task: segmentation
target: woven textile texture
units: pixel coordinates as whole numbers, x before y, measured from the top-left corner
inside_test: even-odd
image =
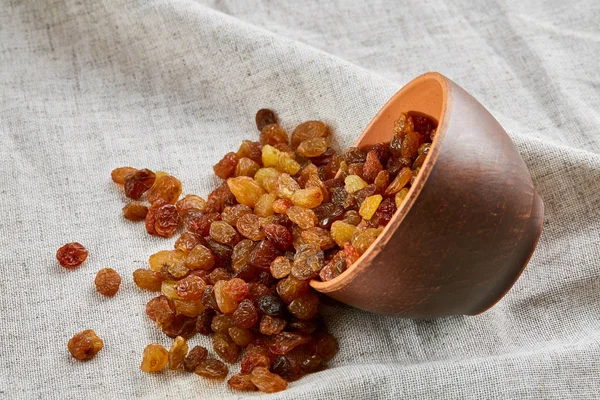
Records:
[[[549,1],[350,1],[38,0],[3,0],[0,15],[0,399],[181,399],[258,398],[297,399],[533,399],[600,398],[600,6],[593,0],[573,2]],[[120,211],[126,199],[110,180],[110,170],[123,164],[168,171],[182,180],[185,193],[207,194],[217,183],[210,166],[244,139],[257,137],[253,114],[262,106],[275,109],[286,130],[307,119],[322,119],[332,127],[337,149],[350,145],[387,99],[412,78],[427,71],[439,71],[462,86],[485,105],[510,134],[528,167],[546,208],[545,230],[530,264],[509,294],[491,310],[479,316],[417,321],[382,317],[339,305],[326,306],[324,313],[330,329],[339,339],[341,348],[330,368],[292,383],[287,391],[273,395],[239,393],[195,375],[170,372],[150,376],[139,371],[142,349],[149,343],[171,344],[146,318],[143,305],[152,296],[135,288],[130,273],[146,265],[148,255],[171,246],[174,241],[147,236],[142,225],[123,221]],[[106,346],[97,358],[83,364],[71,358],[66,349],[68,338],[82,329],[95,329]],[[70,272],[56,265],[55,249],[70,241],[82,242],[91,253],[82,268]],[[97,269],[113,267],[124,277],[119,295],[109,300],[96,293],[92,283]],[[196,337],[190,344],[210,345],[207,337]]]

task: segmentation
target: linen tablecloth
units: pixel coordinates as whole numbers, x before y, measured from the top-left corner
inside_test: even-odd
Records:
[[[171,343],[145,316],[144,305],[152,294],[139,292],[131,280],[132,270],[146,266],[149,254],[172,246],[172,240],[147,236],[142,225],[124,221],[119,212],[126,198],[110,180],[111,169],[124,165],[168,171],[183,180],[184,192],[205,195],[217,184],[210,167],[244,138],[255,139],[254,113],[263,106],[275,109],[286,130],[308,119],[322,119],[331,126],[337,149],[350,145],[386,100],[411,79],[426,71],[438,71],[454,80],[482,102],[507,130],[528,166],[546,208],[544,232],[530,264],[509,294],[491,310],[479,316],[416,321],[378,316],[335,304],[323,309],[330,330],[339,338],[340,352],[327,369],[292,383],[287,391],[263,398],[308,399],[366,398],[397,399],[531,399],[600,398],[600,9],[596,1],[407,1],[274,1],[4,0],[0,12],[0,399],[114,399],[135,398],[203,399],[261,397],[232,391],[224,384],[181,373],[143,374],[139,369],[142,350],[148,342]],[[72,359],[65,348],[69,337],[82,329],[94,329],[104,340],[104,351],[86,364]],[[80,269],[69,272],[56,264],[55,250],[70,240],[83,243],[91,253]],[[122,288],[115,298],[104,298],[94,291],[94,274],[103,267],[115,268],[123,276]],[[207,337],[195,337],[190,344],[210,345]]]

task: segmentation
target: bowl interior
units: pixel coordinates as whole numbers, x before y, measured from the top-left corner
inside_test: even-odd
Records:
[[[358,273],[367,266],[377,253],[389,240],[391,236],[411,207],[424,184],[439,153],[447,127],[447,123],[445,119],[448,93],[448,84],[446,78],[437,73],[427,73],[416,78],[407,84],[388,101],[376,115],[357,140],[353,146],[367,149],[380,142],[389,142],[394,133],[394,123],[399,117],[402,112],[413,112],[425,114],[438,121],[436,132],[429,154],[401,207],[396,212],[381,234],[363,255],[351,266],[339,276],[329,281],[324,282],[315,280],[310,281],[311,286],[317,290],[324,293],[334,291],[342,287]]]

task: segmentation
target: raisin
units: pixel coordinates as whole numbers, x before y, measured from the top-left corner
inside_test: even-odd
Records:
[[[414,157],[417,153],[417,152],[422,140],[422,138],[420,134],[416,132],[407,132],[404,137],[402,141],[401,150],[401,157]]]
[[[218,307],[221,312],[225,314],[229,314],[233,313],[236,309],[238,304],[229,295],[225,289],[226,281],[224,280],[218,280],[214,285],[214,291],[215,297]]]
[[[82,245],[76,242],[71,242],[73,243],[68,243],[58,249],[56,257],[60,265],[66,268],[71,269],[77,268],[79,266],[85,261],[88,255],[87,249]]]
[[[351,243],[347,243],[344,245],[344,249],[346,256],[346,262],[348,267],[349,267],[357,261],[360,256],[358,252]]]
[[[307,373],[311,373],[316,372],[320,370],[324,367],[324,361],[320,356],[316,355],[312,355],[307,357],[302,360],[301,364],[301,368],[303,372]]]
[[[256,162],[246,157],[242,157],[238,162],[235,169],[234,175],[235,177],[244,176],[253,177],[258,170],[262,167]]]
[[[153,172],[147,169],[141,169],[143,170],[138,170],[128,175],[124,179],[124,188],[126,196],[132,199],[138,199],[155,183],[156,176]]]
[[[315,157],[321,156],[327,150],[328,146],[326,138],[317,137],[315,138],[307,139],[299,144],[296,150],[302,156],[310,158]]]
[[[240,373],[232,376],[228,381],[228,385],[232,388],[236,390],[245,391],[254,391],[258,390],[256,386],[252,383],[250,374],[244,374]]]
[[[258,321],[258,316],[256,308],[251,300],[247,299],[240,302],[237,308],[234,312],[232,316],[232,324],[240,328],[248,329],[253,327]]]
[[[102,295],[110,297],[115,295],[120,287],[121,279],[120,275],[112,268],[105,268],[97,272],[94,283],[95,281],[96,290]]]
[[[286,326],[286,320],[282,318],[275,317],[268,315],[263,315],[260,322],[259,329],[262,334],[269,336],[276,335],[283,331]]]
[[[367,228],[367,229],[355,231],[352,240],[352,245],[356,250],[359,254],[363,254],[374,241],[381,232],[383,228]]]
[[[295,192],[300,189],[299,184],[288,174],[284,173],[279,175],[277,179],[277,187],[276,194],[281,198],[287,199],[291,199]]]
[[[364,181],[360,176],[356,175],[350,175],[345,178],[345,189],[347,193],[353,193],[358,191],[362,189],[367,186],[367,182]]]
[[[379,194],[383,194],[385,190],[388,186],[390,181],[390,175],[388,171],[387,170],[383,170],[378,173],[373,182],[376,187],[378,195]]]
[[[214,310],[218,310],[219,309],[214,292],[214,286],[212,285],[207,285],[207,286],[204,291],[202,296],[201,299],[203,305]]]
[[[409,183],[413,175],[409,168],[404,167],[398,174],[394,180],[393,180],[385,191],[385,196],[389,196],[393,195],[398,192]]]
[[[257,301],[257,305],[259,310],[264,314],[277,317],[278,316],[287,316],[286,306],[281,299],[276,296],[272,295],[266,295],[261,297]]]
[[[278,198],[275,194],[271,194],[267,193],[259,197],[255,204],[254,213],[260,217],[266,217],[270,216],[274,214],[273,205],[274,201]]]
[[[271,367],[271,371],[279,375],[284,379],[289,382],[296,380],[302,375],[302,372],[299,365],[297,363],[293,358],[286,356],[278,356],[274,361]]]
[[[237,154],[233,152],[229,152],[216,164],[213,166],[213,170],[216,176],[222,179],[226,179],[233,176],[234,172],[239,160]]]
[[[210,224],[215,221],[220,220],[220,216],[219,212],[213,212],[206,214],[204,214],[198,210],[192,209],[187,211],[182,217],[183,225],[191,232],[197,234],[202,237],[209,235]]]
[[[331,202],[337,205],[342,205],[348,195],[344,187],[338,187],[330,189],[330,192]]]
[[[344,160],[348,165],[354,163],[361,163],[365,162],[366,158],[366,153],[363,151],[355,147],[350,147],[342,155]]]
[[[158,372],[164,369],[168,362],[169,356],[169,352],[162,346],[158,344],[150,344],[143,350],[143,357],[142,362],[140,368],[143,372]]]
[[[323,201],[323,193],[321,189],[317,187],[311,187],[309,188],[296,190],[292,196],[291,200],[294,205],[302,207],[311,209],[316,207],[320,205]]]
[[[269,145],[265,145],[262,149],[262,162],[265,167],[275,167],[278,171],[292,175],[295,175],[301,169],[300,164],[293,159],[290,153],[278,150],[277,148]]]
[[[154,271],[161,271],[162,267],[166,267],[169,269],[180,266],[183,266],[185,262],[185,253],[175,250],[163,250],[154,254],[149,257],[149,262],[150,268]]]
[[[138,221],[145,220],[146,216],[148,212],[148,207],[138,202],[131,202],[126,205],[122,208],[123,216],[127,219],[133,221]]]
[[[329,228],[333,222],[338,220],[342,218],[344,213],[344,209],[342,206],[332,203],[325,203],[313,209],[313,213],[314,212],[318,220],[318,226],[321,228]]]
[[[199,300],[202,296],[206,287],[206,283],[202,278],[195,276],[189,276],[178,281],[174,286],[174,288],[180,298],[186,300]]]
[[[267,240],[262,240],[252,251],[248,259],[248,264],[253,266],[257,268],[266,270],[269,269],[272,262],[275,258],[281,255],[281,253],[271,242]]]
[[[216,333],[213,337],[213,349],[221,358],[227,362],[232,363],[236,362],[239,357],[241,351],[239,346],[235,344],[231,338],[227,334],[223,333]]]
[[[208,248],[212,251],[215,262],[215,267],[228,267],[231,261],[231,257],[233,250],[231,247],[218,242],[213,239],[207,236],[205,239],[208,245]]]
[[[248,158],[259,164],[262,162],[262,147],[259,142],[254,142],[247,140],[243,140],[236,154],[237,154],[238,158]]]
[[[310,334],[317,330],[319,326],[319,322],[316,320],[304,321],[293,318],[288,324],[288,327],[297,331],[304,333]]]
[[[133,272],[133,278],[134,282],[139,288],[151,291],[161,291],[162,277],[160,273],[161,272],[144,269],[138,269]]]
[[[376,155],[382,165],[386,164],[391,154],[389,147],[389,143],[383,142],[382,142],[375,144],[371,149],[371,151],[375,152]]]
[[[234,301],[239,302],[243,300],[248,294],[249,290],[247,283],[241,279],[237,278],[233,278],[226,282],[225,290],[228,294]]]
[[[180,217],[175,206],[171,204],[166,204],[158,207],[150,207],[150,208],[146,217],[146,230],[151,234],[166,237],[172,237],[178,228],[180,220]]]
[[[177,314],[180,314],[189,317],[193,318],[198,316],[206,307],[202,304],[200,300],[190,300],[172,299],[173,304],[175,308]]]
[[[372,219],[372,220],[376,225],[385,226],[390,221],[394,214],[397,208],[394,199],[390,198],[385,198],[379,206]]]
[[[212,358],[206,358],[198,365],[194,371],[194,373],[200,376],[207,378],[213,379],[224,380],[227,376],[229,372],[228,368],[222,361]]]
[[[317,247],[312,245],[306,245],[297,251],[295,255],[291,273],[296,278],[302,280],[307,280],[316,277],[323,266],[324,258],[324,252]]]
[[[101,351],[103,347],[103,341],[96,334],[93,330],[85,330],[74,335],[68,342],[68,350],[75,359],[80,360],[89,360],[95,357],[99,351]]]
[[[192,269],[197,269],[208,270],[212,269],[215,263],[214,257],[212,251],[208,248],[201,244],[199,244],[190,250],[185,259],[185,264],[187,268]]]
[[[302,280],[298,279],[291,275],[284,279],[280,280],[277,285],[276,289],[278,294],[283,301],[288,304],[297,298],[305,294],[309,291],[309,284],[307,280]]]
[[[125,181],[125,177],[138,171],[136,169],[132,167],[124,166],[126,167],[121,167],[114,169],[111,173],[111,178],[115,183],[123,185]]]
[[[168,368],[172,370],[184,370],[184,360],[188,352],[188,346],[185,338],[179,336],[175,338],[175,339],[169,350],[168,357]]]
[[[258,131],[262,131],[266,125],[275,124],[277,123],[277,118],[273,111],[269,109],[261,109],[256,113],[255,120]]]
[[[343,247],[345,243],[349,243],[356,229],[354,225],[341,221],[337,221],[332,224],[330,233],[332,238],[338,246]]]
[[[156,177],[154,184],[147,192],[147,199],[152,205],[175,204],[180,196],[182,189],[182,184],[178,179],[170,175],[163,175]]]
[[[346,267],[346,256],[343,250],[336,253],[336,254],[330,262],[324,266],[322,270],[318,273],[322,281],[328,281],[333,279],[340,275],[345,271]]]
[[[270,364],[270,358],[265,354],[268,354],[268,350],[265,349],[265,352],[258,352],[250,353],[251,345],[249,345],[244,356],[241,361],[241,373],[250,373],[254,368],[259,367],[264,367],[269,368]]]
[[[373,195],[366,198],[362,203],[360,207],[359,213],[364,220],[370,220],[375,213],[384,198],[378,194],[377,195]]]
[[[419,154],[413,163],[411,168],[414,170],[415,169],[420,168],[423,164],[426,158],[426,155],[424,154]]]
[[[286,144],[290,141],[287,133],[282,127],[275,123],[273,123],[265,126],[261,129],[259,142],[263,145],[269,145],[274,146],[278,144]]]
[[[363,172],[362,177],[368,182],[373,182],[379,172],[383,170],[383,167],[375,151],[371,150],[367,154],[365,162],[363,168]]]
[[[294,300],[288,305],[288,309],[291,314],[295,317],[301,320],[309,320],[315,317],[318,311],[318,307],[319,301],[317,296],[313,294],[308,294],[298,298]]]
[[[245,347],[254,340],[254,336],[252,332],[248,329],[241,328],[234,326],[229,328],[228,333],[230,338],[236,345],[241,347]]]
[[[208,350],[201,346],[196,346],[192,348],[184,359],[183,364],[184,370],[189,372],[193,372],[200,363],[206,359],[208,355]]]
[[[429,153],[432,143],[423,143],[418,149],[418,154],[421,155],[426,155]]]
[[[300,233],[304,241],[308,244],[318,247],[322,250],[330,249],[335,247],[336,243],[331,236],[329,231],[325,229],[317,227],[313,227],[305,230]]]
[[[244,239],[239,242],[233,249],[231,258],[233,270],[238,274],[246,265],[248,259],[251,253],[255,246],[254,242],[248,239]]]
[[[248,284],[249,289],[248,298],[253,301],[257,301],[260,297],[267,295],[271,293],[271,290],[265,285],[260,283],[254,282],[252,282]]]
[[[290,274],[291,270],[291,263],[289,259],[283,256],[280,256],[273,260],[270,266],[270,271],[274,278],[279,279],[284,278]]]
[[[210,308],[206,308],[199,314],[196,320],[196,331],[203,335],[209,335],[212,333],[211,326],[212,320],[215,315],[215,311]]]
[[[161,291],[163,295],[170,299],[181,299],[175,288],[177,281],[175,280],[164,280],[161,285]]]
[[[348,166],[348,174],[351,175],[355,175],[361,177],[363,176],[364,170],[364,163],[353,163]]]
[[[323,359],[327,361],[331,360],[337,353],[339,349],[338,341],[330,334],[326,332],[318,332],[316,335],[316,354]]]
[[[247,214],[240,217],[237,222],[236,226],[240,234],[245,237],[254,241],[258,241],[264,239],[265,235],[260,226],[260,217],[254,214]]]
[[[308,139],[317,138],[326,138],[329,134],[329,129],[327,125],[320,121],[307,121],[302,123],[296,127],[291,136],[291,141],[292,147],[296,148],[304,141]]]
[[[339,169],[339,163],[343,158],[337,155],[334,149],[328,146],[323,153],[315,157],[311,157],[311,162],[318,167],[325,166],[329,165],[332,161],[337,160],[329,167],[325,169],[326,173],[325,174],[329,176],[334,177],[337,172],[337,169]],[[336,162],[338,166],[336,169]],[[329,177],[325,179],[330,179]],[[335,172],[332,171],[335,170]]]
[[[253,212],[251,208],[245,205],[241,204],[235,204],[237,205],[225,207],[220,215],[221,220],[227,223],[232,226],[235,226],[240,217],[247,214],[251,214]]]
[[[412,159],[405,157],[401,157],[397,158],[393,157],[388,160],[388,162],[386,165],[387,170],[391,176],[396,176],[403,168],[412,166]]]
[[[187,195],[181,199],[176,203],[176,207],[180,215],[183,216],[187,211],[192,209],[197,210],[201,212],[205,212],[206,202],[204,199],[199,196],[195,195]]]
[[[433,120],[426,116],[411,114],[413,120],[414,126],[414,131],[421,133],[423,135],[430,135],[431,131],[435,130],[437,124]]]
[[[318,221],[314,212],[310,209],[294,205],[290,207],[287,211],[287,215],[293,223],[297,224],[301,229],[307,229],[315,226]]]
[[[284,199],[277,199],[272,203],[272,208],[275,213],[281,214],[285,214],[290,206],[294,204],[290,201],[292,200]]]
[[[240,239],[239,235],[235,229],[225,221],[216,221],[211,224],[209,231],[211,238],[220,243],[226,245],[233,246],[238,243]]]
[[[205,212],[222,212],[226,206],[231,206],[236,204],[236,199],[234,195],[228,186],[227,182],[223,182],[223,183],[210,193],[207,198],[207,202],[205,208]]]
[[[258,170],[254,176],[255,181],[265,190],[270,193],[274,193],[277,189],[278,185],[277,186],[278,177],[282,174],[277,169],[271,167],[267,168],[262,168]]]
[[[211,325],[211,330],[215,333],[227,333],[229,329],[232,325],[232,316],[228,315],[224,315],[220,314],[215,316],[212,320]]]
[[[392,138],[389,143],[389,149],[391,153],[394,157],[400,157],[401,155],[401,149],[402,141],[404,134],[405,133],[396,133]]]
[[[151,299],[146,306],[146,312],[147,316],[159,326],[171,320],[175,317],[175,310],[174,306],[170,300],[163,295]]]
[[[410,132],[414,130],[414,124],[412,116],[408,115],[402,112],[399,118],[399,119],[394,122],[394,132],[397,133],[403,133]]]
[[[398,192],[396,193],[395,198],[395,203],[397,208],[399,208],[401,206],[409,191],[407,188],[403,188]]]
[[[349,210],[347,211],[346,211],[343,218],[343,222],[344,222],[351,225],[357,226],[362,220],[362,218],[359,213],[355,210]]]
[[[278,375],[269,371],[267,368],[261,367],[256,367],[251,373],[250,378],[253,384],[261,391],[267,393],[273,393],[281,391],[287,389],[287,381]]]
[[[214,285],[217,282],[222,280],[224,281],[228,281],[232,276],[230,272],[227,269],[220,267],[214,269],[211,273],[207,275],[207,282]]]
[[[281,333],[272,337],[269,343],[269,350],[275,354],[282,355],[287,353],[296,347],[307,343],[311,340],[310,336],[305,334],[294,332],[281,332]]]
[[[227,180],[229,188],[239,203],[244,204],[250,207],[253,207],[260,196],[265,193],[265,190],[252,178],[245,176],[241,176],[239,177],[231,178]]]
[[[285,227],[281,225],[277,224],[268,224],[263,227],[263,229],[267,239],[279,250],[283,252],[292,249],[292,245],[293,239],[292,235],[289,230]]]

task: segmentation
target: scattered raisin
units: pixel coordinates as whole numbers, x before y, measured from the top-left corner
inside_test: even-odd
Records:
[[[88,252],[86,248],[80,244],[76,242],[71,242],[73,243],[68,243],[57,250],[56,257],[60,264],[62,266],[69,269],[73,269],[81,265],[86,259],[88,255]]]
[[[80,360],[89,360],[95,357],[98,352],[102,350],[103,346],[103,341],[96,334],[93,330],[85,330],[74,335],[68,342],[68,350],[75,359]]]
[[[146,216],[148,212],[148,207],[138,202],[131,202],[124,206],[122,210],[123,212],[123,216],[127,219],[133,221],[138,221],[145,220]]]
[[[117,292],[120,286],[121,282],[121,277],[114,269],[110,268],[105,268],[97,272],[94,283],[95,281],[96,290],[101,294],[109,297],[114,296]]]
[[[158,344],[150,344],[144,349],[142,362],[140,368],[144,372],[158,372],[164,369],[168,362],[169,358],[169,352],[162,346]]]

